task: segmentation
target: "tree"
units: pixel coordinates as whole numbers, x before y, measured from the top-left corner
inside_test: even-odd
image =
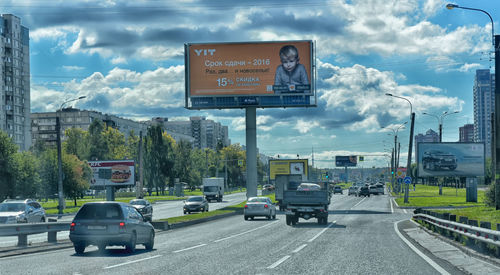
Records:
[[[109,160],[109,149],[106,138],[104,137],[103,132],[106,127],[103,122],[95,118],[89,126],[89,155],[89,160]]]
[[[71,154],[76,156],[82,160],[88,160],[90,153],[89,136],[89,132],[83,130],[79,128],[70,128],[65,131],[66,140],[63,143],[63,149],[67,152],[65,153]]]
[[[41,189],[41,182],[40,177],[38,173],[39,169],[39,162],[37,158],[29,151],[17,153],[14,155],[15,165],[15,175],[14,196],[19,196],[23,198],[33,198],[37,197],[40,193]]]
[[[41,181],[41,194],[45,199],[52,198],[57,196],[58,184],[58,176],[57,157],[57,153],[56,149],[48,149],[43,152],[40,156],[39,174]]]
[[[174,163],[173,158],[173,145],[175,142],[172,138],[165,133],[159,125],[149,127],[147,135],[145,138],[144,167],[144,179],[149,192],[151,193],[154,188],[156,188],[157,192],[161,190],[163,193],[167,177],[171,174]]]
[[[18,148],[9,136],[4,132],[0,130],[0,199],[8,197],[13,197],[15,192],[15,179],[16,175],[14,170],[15,162],[14,156],[18,150]]]
[[[242,171],[245,169],[245,165],[244,161],[243,162],[243,166],[240,167],[238,164],[239,160],[245,160],[246,159],[245,155],[247,154],[243,151],[241,146],[238,144],[233,144],[227,147],[226,147],[221,150],[223,163],[227,166],[227,181],[228,186],[243,186],[244,184],[243,179],[243,175]]]
[[[89,184],[91,177],[91,168],[87,163],[80,160],[74,155],[67,154],[63,154],[63,170],[64,176],[63,185],[63,189],[65,196],[73,199],[75,207],[77,204],[76,199],[82,196],[85,191],[89,188]]]
[[[124,134],[120,132],[116,129],[109,127],[107,127],[102,134],[105,140],[105,142],[108,146],[108,156],[107,154],[108,159],[118,160],[128,158],[126,142]]]
[[[181,182],[186,182],[190,188],[192,188],[200,184],[200,182],[196,182],[197,178],[192,176],[196,173],[199,175],[199,172],[194,169],[192,163],[193,163],[192,158],[192,144],[185,140],[181,140],[175,147],[175,160],[174,167],[175,175],[179,178]]]

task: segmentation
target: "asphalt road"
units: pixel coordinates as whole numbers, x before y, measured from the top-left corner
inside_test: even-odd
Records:
[[[396,232],[395,223],[404,219],[408,219],[411,215],[399,210],[394,213],[387,195],[362,198],[344,195],[334,195],[329,209],[330,213],[328,225],[318,225],[315,219],[307,221],[300,219],[299,224],[293,227],[286,225],[284,215],[278,214],[278,220],[257,219],[253,221],[245,221],[241,215],[159,233],[156,237],[155,250],[147,252],[140,245],[135,253],[127,255],[122,247],[109,247],[105,253],[101,253],[93,246],[87,248],[85,254],[81,256],[75,254],[73,249],[68,249],[11,257],[0,259],[1,273],[6,274],[209,274],[440,274],[437,270],[411,249]]]
[[[183,201],[165,201],[153,204],[153,220],[162,219],[184,215],[182,207],[183,207]],[[246,193],[237,193],[233,194],[224,195],[222,202],[209,202],[209,211],[213,211],[224,207],[238,204],[246,200]],[[0,247],[8,247],[17,245],[17,235],[12,237],[0,237]],[[42,234],[28,235],[28,243],[39,243],[47,241],[47,232]],[[67,231],[58,233],[58,240],[68,239],[69,231]],[[71,222],[75,215],[66,215],[57,221]]]

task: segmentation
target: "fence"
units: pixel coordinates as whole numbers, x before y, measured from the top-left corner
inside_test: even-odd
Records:
[[[36,223],[20,224],[4,225],[0,225],[0,236],[18,236],[18,246],[27,246],[27,236],[33,234],[48,233],[48,242],[53,243],[57,243],[57,232],[64,231],[69,231],[70,226],[70,222],[49,222],[45,223]]]

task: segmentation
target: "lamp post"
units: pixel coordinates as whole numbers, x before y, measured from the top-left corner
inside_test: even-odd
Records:
[[[394,95],[390,93],[386,93],[385,95],[405,100],[406,101],[410,104],[410,116],[411,124],[410,128],[409,145],[408,151],[407,166],[407,176],[411,176],[411,160],[412,156],[413,138],[414,130],[415,114],[412,109],[412,104],[410,100],[404,97]],[[405,188],[404,203],[409,203],[409,184],[405,184]]]
[[[500,201],[499,197],[500,187],[500,175],[496,174],[500,171],[500,158],[497,154],[497,152],[500,152],[500,108],[500,81],[495,81],[495,99],[494,122],[495,124],[494,131],[492,131],[492,135],[491,139],[493,144],[495,144],[495,150],[492,150],[492,158],[495,162],[495,206],[496,210],[500,210]],[[482,12],[488,16],[490,20],[492,28],[492,44],[494,49],[495,59],[495,79],[498,80],[500,76],[498,71],[500,68],[500,56],[499,51],[500,39],[500,35],[494,35],[494,22],[490,14],[482,9],[478,9],[474,8],[464,7],[454,4],[447,4],[446,7],[447,9],[451,10],[455,8]]]
[[[459,113],[461,111],[455,111],[451,113],[449,113],[446,111],[440,115],[440,116],[424,112],[422,114],[431,116],[436,118],[438,122],[439,134],[439,142],[442,142],[442,137],[443,121],[446,116]]]
[[[406,120],[405,122],[396,128],[395,129],[382,126],[381,128],[384,129],[389,129],[393,131],[394,137],[394,160],[395,160],[393,168],[392,179],[392,189],[395,190],[394,185],[394,175],[397,171],[397,169],[399,166],[399,158],[397,154],[398,150],[397,145],[397,134],[400,128],[401,129],[405,124],[406,126],[407,122]]]
[[[66,103],[86,98],[86,96],[82,96],[77,98],[69,100],[66,101],[61,104],[59,109],[56,112],[56,127],[57,135],[56,133],[57,139],[57,146],[58,168],[58,214],[63,214],[63,211],[65,207],[65,202],[63,192],[63,180],[62,163],[62,159],[61,136],[61,126],[59,114],[63,107]]]

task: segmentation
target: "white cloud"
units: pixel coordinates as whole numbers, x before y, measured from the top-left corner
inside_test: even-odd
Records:
[[[85,69],[84,67],[78,66],[63,66],[63,69],[67,71],[77,71]]]
[[[458,70],[458,71],[463,72],[467,72],[472,70],[477,69],[481,67],[481,64],[476,63],[468,64],[470,63],[466,63],[462,65]]]
[[[293,128],[294,129],[298,131],[302,134],[304,134],[310,132],[313,128],[318,127],[320,126],[318,122],[316,121],[307,121],[300,119],[299,119],[296,124]]]

